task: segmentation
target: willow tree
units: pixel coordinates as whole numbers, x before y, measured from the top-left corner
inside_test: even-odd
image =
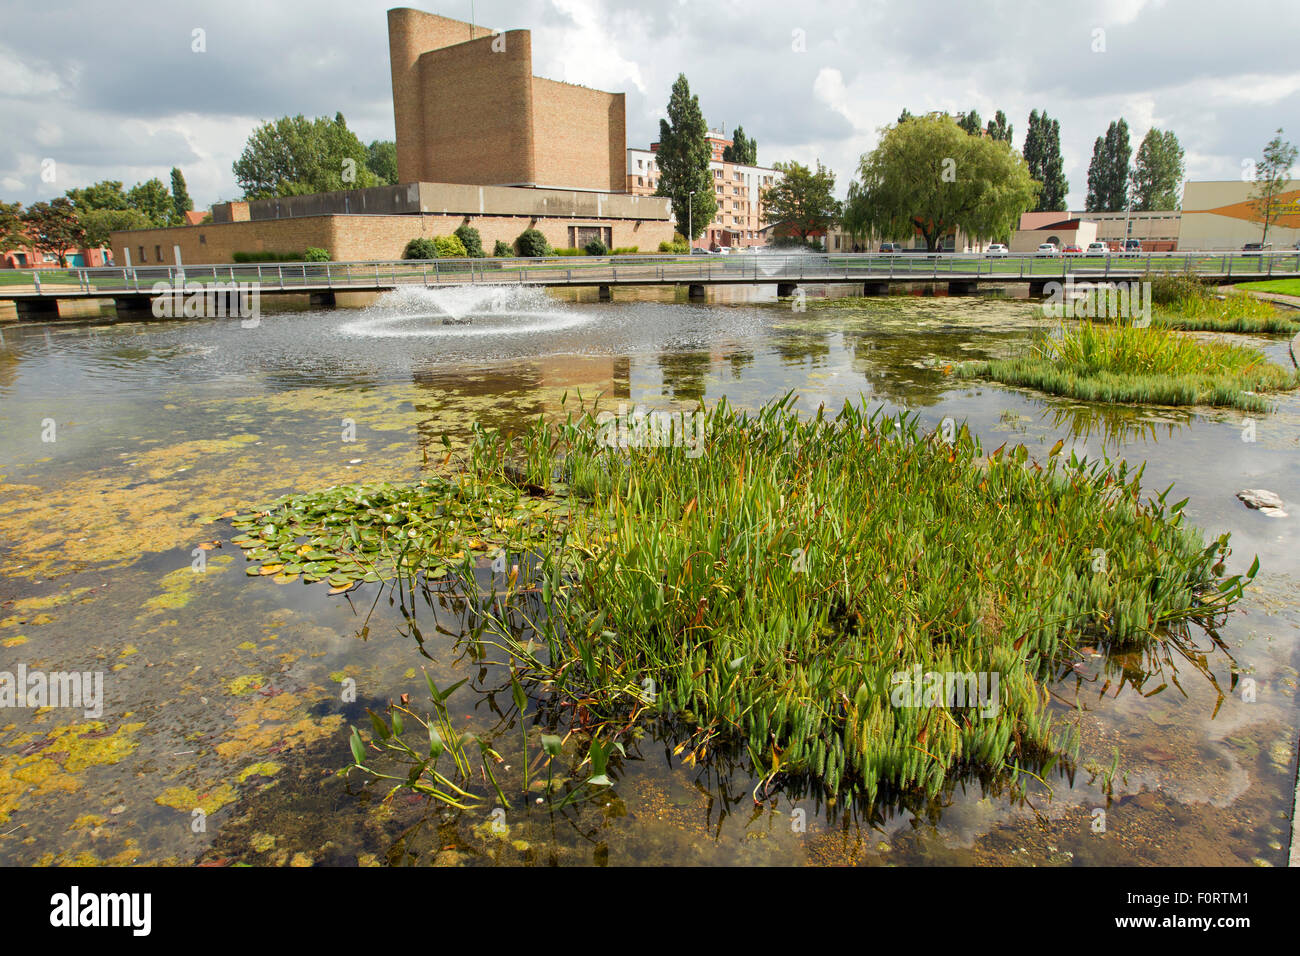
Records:
[[[956,229],[975,239],[1005,239],[1017,227],[1020,215],[1035,206],[1040,186],[1031,176],[1024,160],[1008,143],[968,134],[949,116],[915,117],[884,130],[879,146],[860,160],[857,180],[850,188],[845,218],[848,230],[889,240],[906,241],[919,231],[930,251],[937,251],[944,237]]]

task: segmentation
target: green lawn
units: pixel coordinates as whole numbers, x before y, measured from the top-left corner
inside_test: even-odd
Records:
[[[1266,281],[1243,283],[1236,287],[1240,289],[1275,293],[1300,297],[1300,279],[1277,279]]]

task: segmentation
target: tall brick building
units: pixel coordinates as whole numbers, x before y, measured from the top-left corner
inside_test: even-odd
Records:
[[[626,130],[624,93],[610,93],[533,76],[529,30],[500,32],[407,8],[388,10],[388,22],[399,179],[403,182],[436,182],[481,185],[519,186],[623,192]]]

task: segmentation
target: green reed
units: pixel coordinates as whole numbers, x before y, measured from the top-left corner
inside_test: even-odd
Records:
[[[1254,348],[1188,337],[1162,328],[1127,325],[1108,326],[1089,321],[1036,336],[1024,355],[1002,360],[963,363],[954,370],[962,378],[986,378],[1088,401],[1174,405],[1224,406],[1259,412],[1269,409],[1266,393],[1295,389],[1300,383],[1297,373],[1275,364]]]
[[[1207,543],[1183,523],[1182,506],[1162,494],[1143,499],[1138,469],[1061,458],[1059,444],[1044,462],[1032,462],[1024,446],[985,453],[964,427],[948,442],[920,432],[914,419],[885,417],[850,404],[836,417],[799,418],[789,397],[748,416],[723,403],[706,413],[706,454],[692,459],[682,447],[608,448],[592,414],[532,429],[521,441],[487,429],[475,436],[469,479],[499,485],[507,449],[528,459],[543,446],[556,456],[572,506],[561,538],[539,553],[535,575],[490,598],[519,612],[547,649],[547,663],[522,647],[512,628],[488,628],[546,675],[549,688],[580,701],[583,711],[607,728],[628,727],[647,709],[694,727],[693,756],[722,740],[743,745],[761,774],[810,775],[831,790],[859,790],[874,796],[883,785],[936,792],[954,772],[1039,769],[1070,745],[1050,724],[1044,683],[1057,660],[1082,643],[1141,644],[1226,612],[1253,575],[1224,577],[1227,535]],[[895,706],[898,674],[921,672],[998,674],[1000,699],[996,710],[967,705]]]

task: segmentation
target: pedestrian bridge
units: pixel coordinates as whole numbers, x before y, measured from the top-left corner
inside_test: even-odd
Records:
[[[471,285],[516,285],[546,287],[596,287],[604,298],[617,286],[687,286],[690,296],[702,296],[707,285],[775,285],[779,295],[792,295],[800,285],[857,284],[864,295],[885,294],[891,285],[946,283],[950,294],[971,294],[981,286],[1028,284],[1031,295],[1042,294],[1048,282],[1114,282],[1138,280],[1154,275],[1188,273],[1221,283],[1300,277],[1300,251],[1249,254],[1226,252],[1115,254],[1103,257],[1018,255],[990,256],[959,253],[847,254],[776,253],[767,251],[726,255],[441,259],[358,262],[227,264],[0,271],[0,301],[13,301],[21,317],[53,317],[60,301],[110,299],[126,314],[150,309],[154,298],[206,289],[212,294],[257,295],[308,295],[316,306],[332,305],[337,292],[382,292],[406,286],[438,288]]]

